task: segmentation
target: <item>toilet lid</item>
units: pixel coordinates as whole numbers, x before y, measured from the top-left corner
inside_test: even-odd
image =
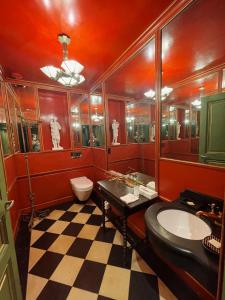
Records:
[[[87,190],[92,188],[93,186],[93,182],[89,179],[87,177],[83,176],[84,177],[79,177],[71,179],[70,180],[71,183],[75,189],[82,190]]]

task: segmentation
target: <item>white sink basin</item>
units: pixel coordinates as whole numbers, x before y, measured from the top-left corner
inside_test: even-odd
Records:
[[[185,239],[196,240],[201,240],[210,235],[211,233],[211,229],[208,225],[208,224],[198,217],[188,212],[176,209],[167,209],[158,213],[157,218],[158,221],[161,226],[169,232],[177,236]]]

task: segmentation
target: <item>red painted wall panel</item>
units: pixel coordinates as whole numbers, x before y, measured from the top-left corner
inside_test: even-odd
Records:
[[[64,149],[68,149],[71,147],[70,142],[70,132],[69,127],[68,112],[67,97],[66,93],[51,91],[43,90],[39,90],[39,99],[40,115],[42,131],[43,143],[44,150],[51,150],[53,146],[52,144],[50,128],[50,121],[52,117],[56,117],[62,128],[60,132],[61,139],[60,144]]]
[[[199,192],[224,199],[225,185],[225,169],[213,168],[208,167],[210,166],[185,164],[185,163],[166,160],[160,160],[159,165],[159,195],[169,200],[173,200],[177,198],[180,192],[187,188]]]
[[[15,162],[14,155],[10,155],[10,156],[4,158],[4,162],[6,177],[6,181],[8,189],[10,188],[13,183],[15,183],[16,179],[16,173]]]
[[[148,160],[144,159],[143,172],[153,177],[155,176],[155,161],[153,160]]]
[[[93,166],[93,161],[92,150],[89,148],[80,148],[75,151],[81,151],[82,155],[79,159],[71,159],[71,150],[65,151],[53,151],[37,153],[30,153],[28,154],[30,170],[30,174],[35,174],[63,170],[73,168],[78,168],[86,166]],[[16,154],[15,156],[17,172],[17,176],[26,176],[26,166],[25,161],[24,154]]]
[[[111,149],[111,154],[108,155],[108,161],[111,162],[121,160],[125,160],[133,158],[137,158],[140,157],[140,145],[138,144],[127,144],[129,145],[112,146]]]
[[[136,171],[141,171],[141,160],[139,158],[135,158],[133,159],[121,161],[117,161],[109,163],[109,170],[112,170],[123,173],[124,174],[131,172],[131,168]]]
[[[99,168],[107,170],[107,156],[106,151],[105,149],[97,148],[92,148],[93,160],[94,167],[95,166]]]
[[[72,170],[70,171],[66,171],[44,175],[36,176],[32,177],[31,182],[32,180],[32,188],[35,195],[35,201],[36,205],[43,207],[48,207],[46,206],[53,205],[56,201],[56,203],[60,200],[73,198],[73,195],[69,180],[75,177],[86,176],[92,180],[94,180],[94,167],[84,167],[84,168]],[[20,200],[20,209],[30,208],[29,199],[28,182],[27,178],[22,178],[18,180],[18,184]]]
[[[140,144],[141,152],[141,157],[143,157],[145,159],[154,160],[155,158],[155,143],[151,143],[149,144]]]

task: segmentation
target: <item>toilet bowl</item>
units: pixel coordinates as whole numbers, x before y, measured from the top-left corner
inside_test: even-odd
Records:
[[[93,182],[89,179],[87,177],[83,176],[84,177],[79,177],[71,179],[70,180],[70,184],[71,182],[72,189],[75,195],[78,199],[80,201],[85,201],[90,197],[93,187]]]

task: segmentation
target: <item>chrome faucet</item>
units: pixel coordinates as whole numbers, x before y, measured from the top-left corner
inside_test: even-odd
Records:
[[[204,211],[198,211],[196,214],[196,216],[201,217],[199,216],[203,216],[207,217],[213,221],[218,225],[221,225],[222,221],[222,212],[216,213],[215,210],[215,205],[217,204],[213,203],[208,205],[211,207],[211,211],[208,212]]]

